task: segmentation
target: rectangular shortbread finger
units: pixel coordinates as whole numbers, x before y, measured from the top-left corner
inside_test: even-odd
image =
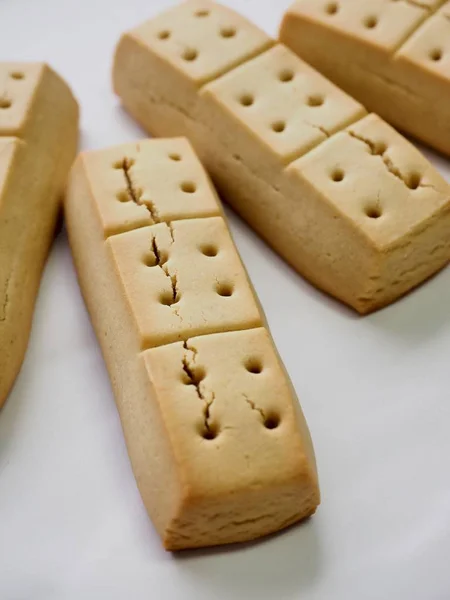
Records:
[[[20,368],[26,349],[31,326],[34,304],[44,263],[51,243],[60,206],[61,194],[69,168],[75,156],[78,136],[78,107],[67,85],[46,64],[0,63],[0,340],[0,408],[4,402]]]
[[[117,47],[114,64],[114,87],[128,111],[154,135],[187,135],[225,198],[272,247],[315,285],[365,314],[393,301],[449,263],[450,243],[447,233],[450,223],[450,196],[448,184],[408,141],[374,115],[367,116],[365,109],[286,48],[267,39],[264,48],[242,49],[239,61],[235,51],[244,39],[255,39],[255,27],[240,16],[209,0],[190,0],[123,35]],[[202,77],[192,71],[191,62],[205,60],[209,66]],[[215,60],[221,75],[211,79]],[[186,59],[185,49],[195,50],[195,58]],[[217,25],[218,21],[226,27],[227,37]]]
[[[396,2],[389,0],[298,0],[286,13],[280,29],[280,40],[329,78],[368,107],[400,129],[416,137],[440,151],[450,155],[450,2],[446,0],[432,0],[418,2],[407,0]]]
[[[263,314],[233,242],[216,193],[189,143],[183,138],[144,141],[81,154],[73,166],[67,189],[65,209],[67,227],[80,284],[112,381],[133,468],[145,505],[166,548],[172,550],[250,540],[283,528],[312,514],[320,501],[314,455],[307,426],[290,383],[267,331]]]

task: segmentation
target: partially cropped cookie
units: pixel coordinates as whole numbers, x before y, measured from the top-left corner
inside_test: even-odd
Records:
[[[417,285],[438,269],[449,259],[450,243],[447,233],[450,227],[450,209],[447,183],[414,146],[378,117],[372,114],[352,125],[289,166],[289,172],[301,189],[313,188],[318,195],[330,199],[339,219],[345,219],[353,229],[342,242],[348,255],[359,258],[354,263],[360,267],[348,275],[348,285],[357,289],[356,308],[363,313],[396,298]]]
[[[250,540],[271,533],[313,514],[319,502],[316,467],[309,433],[294,392],[265,325],[265,319],[230,234],[215,190],[187,140],[178,138],[144,141],[81,154],[73,166],[69,181],[65,209],[67,227],[81,288],[110,374],[134,473],[146,507],[166,548],[173,550]]]
[[[449,262],[450,186],[407,140],[353,99],[286,48],[255,32],[255,26],[232,11],[207,0],[190,0],[123,35],[116,49],[114,68],[114,88],[131,114],[154,135],[184,135],[189,137],[222,194],[259,234],[301,274],[325,291],[365,314],[392,302],[445,266]],[[382,9],[406,16],[383,34],[383,44],[390,45],[413,28],[422,9],[389,0],[393,7]],[[353,21],[348,25],[354,38]],[[363,3],[359,0],[357,11],[361,11]]]
[[[337,84],[398,128],[416,137],[450,156],[450,13],[450,2],[446,0],[396,1],[384,0],[299,0],[286,12],[280,30],[280,40]]]
[[[35,301],[45,260],[52,241],[65,180],[76,152],[78,136],[78,106],[66,83],[46,65],[27,63],[0,63],[0,341],[0,408],[4,402],[20,369],[27,346]]]

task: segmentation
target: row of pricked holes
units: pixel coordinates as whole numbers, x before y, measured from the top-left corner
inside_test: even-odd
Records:
[[[168,154],[168,156],[171,160],[177,162],[182,161],[182,156],[178,153],[172,153]],[[122,169],[123,167],[123,160],[118,160],[120,161],[115,161],[112,165],[114,169]],[[134,159],[130,159],[130,165],[131,167],[134,163]]]
[[[12,103],[10,99],[0,97],[0,109],[6,109],[11,107]],[[24,73],[18,71],[14,71],[9,74],[12,79],[17,80],[22,80],[25,78]]]
[[[324,97],[318,94],[307,97],[306,104],[311,107],[318,107],[323,105],[325,101]],[[290,69],[284,69],[279,73],[278,78],[281,82],[286,83],[290,82],[294,79],[295,73]],[[251,107],[255,102],[255,98],[252,94],[246,93],[239,97],[240,104],[245,107]],[[283,132],[286,128],[286,122],[280,120],[272,123],[271,128],[277,133]]]
[[[257,358],[253,357],[246,360],[243,365],[248,372],[255,375],[258,375],[262,373],[264,369],[262,361]],[[204,379],[206,375],[205,371],[201,367],[197,367],[196,372],[195,383],[198,383]]]
[[[408,188],[415,190],[420,186],[421,180],[421,176],[416,172],[412,172],[405,182]],[[380,207],[377,205],[375,206],[366,206],[365,211],[366,215],[370,218],[376,219],[382,216],[382,212]],[[343,181],[345,177],[345,172],[341,169],[336,169],[331,172],[330,177],[334,182],[339,183]],[[380,142],[377,145],[375,154],[382,156],[387,151],[387,147],[384,143]]]
[[[180,184],[180,189],[184,192],[190,194],[195,193],[197,190],[196,184],[191,181],[185,181]],[[117,195],[117,199],[121,202],[125,203],[131,201],[131,199],[127,191],[120,191]],[[178,162],[182,160],[182,156],[177,153],[171,153],[167,156],[173,161]],[[120,161],[113,164],[113,167],[118,169],[122,168],[122,162]]]
[[[231,26],[222,27],[219,31],[220,36],[226,39],[232,38],[237,34],[237,29]],[[191,61],[195,60],[198,56],[198,51],[193,48],[186,48],[182,54],[182,58],[187,61]],[[170,38],[171,34],[170,30],[166,30],[159,31],[157,35],[160,40],[166,40]],[[202,9],[195,12],[193,15],[200,18],[209,16],[210,12],[208,11],[210,10]]]
[[[269,416],[267,416],[263,422],[264,428],[271,430],[276,429],[280,423],[280,419],[278,415],[272,412]],[[208,429],[202,429],[201,433],[202,437],[206,440],[213,440],[219,436],[220,430],[216,425],[210,425]]]
[[[233,27],[222,27],[219,31],[219,35],[224,38],[228,39],[234,37],[238,31]],[[160,40],[168,40],[172,34],[168,29],[164,29],[156,34]],[[188,60],[195,60],[190,58],[185,59]]]
[[[219,31],[220,36],[224,38],[231,38],[235,36],[237,32],[236,28],[229,26],[225,27],[222,27]],[[157,33],[157,37],[161,40],[166,40],[170,38],[171,34],[170,30],[162,30]]]
[[[196,184],[191,181],[185,181],[180,184],[180,188],[184,193],[191,194],[195,193],[197,190]],[[127,191],[123,190],[119,192],[116,197],[119,201],[123,203],[127,202],[132,201]]]
[[[363,24],[366,28],[370,29],[374,29],[378,24],[378,17],[371,15],[363,19]],[[443,51],[439,48],[433,48],[429,53],[429,58],[436,62],[441,60],[443,56]],[[334,2],[327,4],[325,10],[329,15],[333,15],[337,13],[339,9],[338,3]]]
[[[363,21],[364,26],[370,29],[375,28],[378,23],[378,18],[372,15],[366,17]],[[337,2],[333,2],[326,5],[325,9],[328,15],[332,15],[336,14],[339,10],[339,6]]]
[[[216,287],[216,291],[219,296],[226,297],[231,297],[234,292],[234,288],[232,284],[227,282],[223,282],[221,283],[217,283]],[[218,256],[219,251],[218,247],[213,244],[206,244],[199,247],[200,252],[205,256],[210,258]],[[146,257],[143,261],[146,266],[151,268],[157,266],[153,255]],[[163,294],[160,298],[160,303],[166,305],[171,305],[175,303],[172,301],[169,302],[167,295]]]

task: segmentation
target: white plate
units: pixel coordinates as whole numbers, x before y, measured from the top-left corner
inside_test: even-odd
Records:
[[[197,600],[277,599],[325,600],[447,600],[450,596],[450,268],[403,300],[372,316],[361,318],[312,288],[265,246],[243,223],[230,214],[233,233],[264,307],[280,351],[296,387],[311,428],[319,464],[323,502],[316,516],[305,524],[259,543],[225,550],[208,550],[176,557],[164,552],[145,512],[133,478],[105,368],[78,289],[66,237],[60,233],[49,259],[37,304],[30,346],[22,372],[0,418],[0,600],[132,599]],[[46,60],[70,82],[82,106],[82,148],[89,149],[124,142],[145,135],[120,108],[109,84],[113,48],[121,32],[173,3],[161,0],[0,0],[0,56],[2,60]],[[272,34],[290,0],[228,0],[228,4],[240,10]],[[450,162],[427,153],[449,177]]]

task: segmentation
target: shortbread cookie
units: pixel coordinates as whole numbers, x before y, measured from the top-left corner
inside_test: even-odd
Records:
[[[63,188],[68,171],[75,156],[78,136],[78,106],[67,86],[48,66],[40,64],[0,63],[0,340],[0,406],[3,404],[21,366],[29,338],[34,305],[43,267],[53,236]]]
[[[298,0],[286,13],[280,29],[280,40],[338,85],[394,125],[450,156],[450,0],[397,1],[389,0]]]
[[[179,138],[143,141],[79,155],[69,178],[65,210],[67,227],[81,288],[110,374],[132,465],[145,505],[166,548],[172,550],[250,540],[278,530],[312,514],[320,501],[314,456],[308,430],[295,395],[265,325],[265,319],[228,230],[216,192],[187,140]]]
[[[446,265],[450,257],[450,187],[410,143],[374,115],[368,116],[364,108],[282,45],[273,42],[242,17],[208,0],[190,0],[123,35],[117,48],[114,64],[114,87],[129,112],[154,135],[186,135],[190,139],[224,197],[271,246],[312,283],[365,314],[390,303]]]

